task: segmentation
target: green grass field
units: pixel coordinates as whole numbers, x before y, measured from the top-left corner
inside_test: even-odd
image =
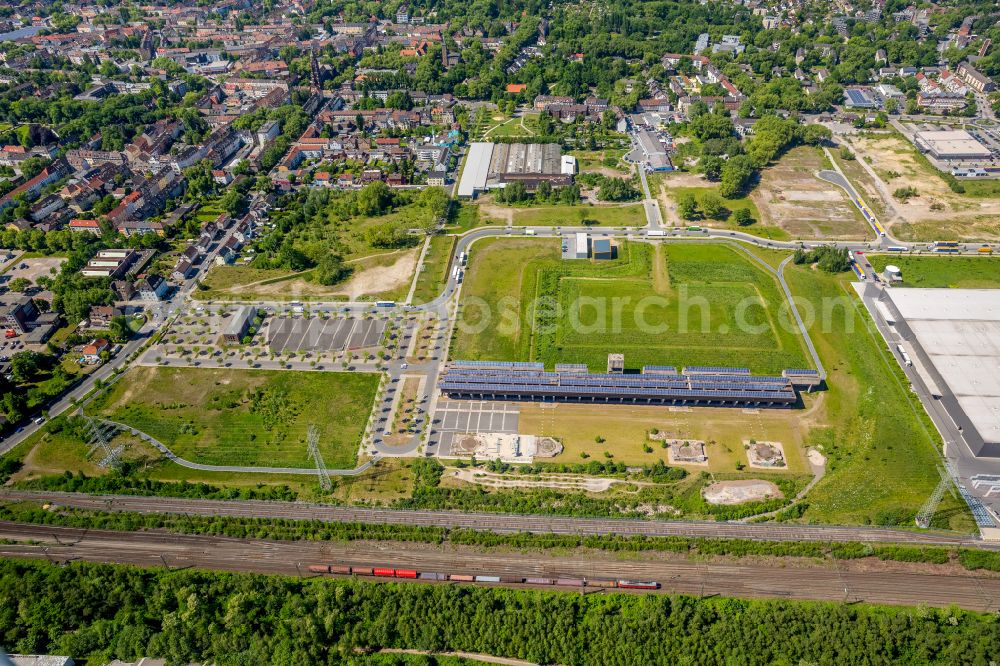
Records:
[[[724,219],[710,219],[700,218],[696,220],[684,221],[685,224],[708,226],[715,228],[730,229],[772,240],[787,240],[792,237],[786,230],[774,225],[762,224],[760,212],[754,202],[748,196],[735,199],[722,198],[722,203],[728,213]],[[694,195],[700,206],[701,199],[709,192],[717,192],[717,187],[670,187],[668,179],[666,191],[676,204],[681,195],[688,193]],[[751,225],[741,227],[733,221],[732,214],[739,209],[748,209],[757,222]]]
[[[579,226],[583,225],[621,227],[643,227],[647,222],[642,204],[620,206],[606,206],[584,205],[575,206],[557,205],[513,209],[513,225],[518,226]]]
[[[868,255],[869,260],[880,274],[889,263],[902,269],[903,280],[900,286],[928,288],[1000,288],[1000,257],[926,256],[910,256]]]
[[[453,201],[449,214],[448,221],[444,228],[447,233],[462,233],[469,230],[487,223],[490,220],[482,221],[479,214],[479,208],[476,204],[463,203],[459,201]]]
[[[456,242],[456,236],[437,235],[431,238],[429,247],[424,259],[424,266],[419,275],[413,297],[413,302],[417,304],[426,303],[441,293],[442,289],[447,277],[451,254]]]
[[[484,241],[474,246],[464,296],[464,326],[459,326],[452,348],[452,358],[500,360],[537,360],[549,366],[559,363],[586,363],[593,370],[604,369],[608,352],[624,352],[627,366],[634,369],[646,364],[747,366],[758,372],[780,372],[783,368],[807,365],[801,341],[791,324],[783,323],[783,299],[773,278],[728,247],[717,245],[677,245],[658,247],[636,243],[621,243],[618,259],[606,261],[561,261],[556,242],[520,239]],[[480,304],[485,304],[492,314],[485,322]]]
[[[306,434],[310,423],[319,427],[321,452],[328,468],[353,468],[356,463],[356,453],[373,404],[379,379],[373,374],[140,367],[134,369],[87,410],[133,426],[159,440],[181,457],[207,464],[312,467],[306,449]]]

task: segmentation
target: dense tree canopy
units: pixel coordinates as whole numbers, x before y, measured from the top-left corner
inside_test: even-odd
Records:
[[[459,650],[559,664],[778,663],[985,664],[1000,651],[1000,625],[990,616],[951,610],[910,610],[813,603],[616,595],[601,596],[465,587],[386,584],[127,568],[76,563],[66,566],[5,560],[0,561],[0,643],[15,652],[68,654],[100,663],[113,658],[163,657],[174,663],[209,661],[220,664],[267,663],[336,664],[354,656],[357,648],[401,647],[440,651]]]

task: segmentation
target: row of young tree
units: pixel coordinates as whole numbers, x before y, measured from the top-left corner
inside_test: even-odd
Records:
[[[383,584],[256,575],[157,570],[78,563],[67,565],[0,559],[0,644],[13,653],[67,654],[92,664],[159,656],[170,663],[209,662],[219,664],[341,664],[357,658],[358,653],[383,648],[472,652],[551,664],[678,664],[736,663],[750,665],[806,663],[843,664],[986,664],[1000,652],[1000,625],[993,616],[950,609],[893,609],[846,604],[609,594],[600,596],[465,586]]]

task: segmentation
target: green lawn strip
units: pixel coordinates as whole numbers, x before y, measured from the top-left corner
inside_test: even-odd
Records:
[[[447,279],[451,256],[456,242],[456,237],[448,235],[437,235],[430,238],[430,245],[424,257],[424,264],[422,268],[418,268],[419,274],[413,297],[413,304],[419,304],[426,303],[440,294]]]
[[[1000,257],[926,256],[891,255],[879,255],[869,254],[868,259],[879,273],[883,272],[886,266],[894,265],[902,269],[903,281],[895,286],[927,288],[1000,288]]]
[[[320,447],[328,468],[354,468],[359,443],[370,413],[379,379],[375,374],[173,368],[137,368],[87,409],[141,430],[164,443],[177,455],[195,462],[219,465],[312,467],[306,448],[306,433],[311,424],[320,429]]]
[[[642,204],[629,204],[627,205],[555,205],[524,208],[514,208],[513,221],[514,226],[539,226],[550,227],[563,226],[640,227],[645,226],[647,222]]]

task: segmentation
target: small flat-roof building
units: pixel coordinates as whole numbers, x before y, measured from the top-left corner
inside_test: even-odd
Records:
[[[584,233],[577,233],[575,236],[575,241],[574,258],[579,259],[586,259],[589,255],[589,241],[588,234]]]
[[[610,239],[594,239],[592,243],[592,254],[595,259],[613,259],[613,248]]]
[[[227,324],[223,335],[224,339],[227,344],[240,344],[249,329],[251,324],[256,316],[256,309],[252,306],[243,306],[235,313]]]
[[[673,169],[668,154],[668,148],[656,133],[649,130],[643,129],[637,133],[638,144],[644,158],[649,169],[653,171],[668,171]]]
[[[610,353],[607,358],[607,372],[610,374],[620,374],[624,372],[624,355],[620,353]]]
[[[977,159],[990,159],[991,151],[974,138],[966,130],[945,130],[943,131],[927,131],[917,132],[914,138],[915,143],[919,149],[939,159],[946,160]]]

